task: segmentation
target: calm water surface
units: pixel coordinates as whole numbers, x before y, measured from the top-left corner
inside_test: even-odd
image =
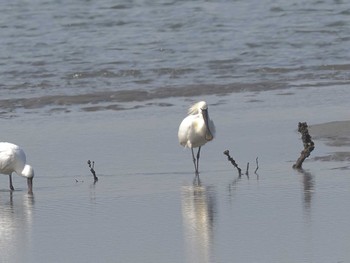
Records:
[[[176,141],[177,126],[186,111],[187,102],[173,100],[177,107],[151,107],[125,112],[103,111],[42,116],[27,116],[1,120],[2,131],[9,139],[25,146],[29,162],[35,167],[34,196],[27,196],[24,179],[14,175],[15,192],[11,193],[7,190],[8,180],[7,175],[0,178],[1,239],[0,244],[2,262],[95,262],[101,260],[109,262],[346,262],[350,257],[348,253],[349,236],[347,203],[350,198],[350,178],[347,170],[332,169],[344,164],[332,162],[306,162],[303,174],[290,169],[302,147],[295,127],[302,116],[314,122],[343,119],[347,116],[347,88],[323,88],[320,96],[329,98],[320,105],[318,96],[311,96],[317,89],[291,90],[283,95],[278,91],[255,93],[239,93],[226,97],[226,103],[220,103],[221,97],[209,96],[211,115],[217,126],[217,139],[203,148],[200,181],[194,181],[190,152],[181,148]],[[222,153],[227,148],[243,169],[250,162],[250,176],[240,178]],[[95,185],[86,163],[88,159],[94,160],[99,180]],[[314,155],[326,154],[332,149],[318,142]],[[259,159],[258,175],[253,173],[257,155]],[[303,98],[309,98],[306,105]],[[339,95],[334,90],[343,91]]]
[[[35,167],[34,196],[27,195],[23,178],[13,176],[16,192],[8,192],[8,176],[0,176],[0,262],[286,262],[348,262],[350,240],[349,219],[350,182],[349,171],[338,169],[344,163],[307,161],[304,173],[290,169],[302,147],[296,130],[298,121],[306,121],[310,124],[349,119],[349,40],[350,4],[346,1],[134,1],[34,1],[1,2],[0,31],[0,114],[1,140],[16,142],[26,150],[29,163]],[[190,152],[179,147],[176,136],[177,129],[189,105],[200,98],[208,101],[210,114],[217,127],[217,138],[203,148],[200,181],[194,181]],[[250,162],[250,176],[238,178],[236,172],[223,154],[227,148],[243,169]],[[336,150],[317,141],[314,156],[326,155]],[[95,185],[86,162],[93,159],[99,180]],[[260,157],[258,175],[253,173],[256,157]]]

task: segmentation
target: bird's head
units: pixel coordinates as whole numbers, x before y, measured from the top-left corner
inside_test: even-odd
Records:
[[[199,102],[198,102],[193,105],[189,108],[188,114],[191,115],[197,114],[203,111],[203,110],[207,110],[208,109],[207,105],[205,101],[201,101]]]
[[[203,111],[203,110],[207,110],[208,108],[207,103],[205,101],[202,101],[198,102],[198,105],[199,109]]]
[[[32,188],[33,188],[33,184],[34,170],[31,165],[25,165],[25,166],[22,172],[22,176],[27,177],[28,193],[31,194],[33,193]]]
[[[211,130],[209,123],[210,122],[209,120],[208,107],[206,102],[204,101],[200,101],[191,106],[188,112],[189,115],[192,115],[201,114],[205,123],[206,129],[205,139],[208,141],[214,140],[213,139],[214,137],[213,132],[216,130],[212,131]]]

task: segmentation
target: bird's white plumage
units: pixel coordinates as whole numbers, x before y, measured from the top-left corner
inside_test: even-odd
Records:
[[[0,142],[0,172],[4,174],[9,174],[13,172],[17,172],[20,176],[24,168],[26,161],[26,157],[22,149],[18,146],[14,144],[5,142]]]
[[[208,118],[208,127],[206,125],[202,112],[204,110],[208,110],[206,102],[202,101],[191,106],[188,112],[189,115],[185,118],[184,118],[179,127],[178,134],[178,138],[181,145],[185,147],[191,148],[195,148],[199,147],[203,145],[209,141],[212,140],[215,135],[215,127],[213,122]],[[212,138],[205,138],[208,132],[208,128],[212,136]]]
[[[12,184],[11,175],[14,172],[21,176],[28,178],[28,185],[30,192],[32,185],[32,178],[34,177],[34,173],[33,169],[30,165],[26,164],[26,156],[23,150],[18,146],[14,144],[6,142],[0,142],[0,173],[5,174],[10,176],[10,185],[11,189],[13,188]]]
[[[178,136],[179,142],[182,146],[187,147],[192,149],[193,158],[194,160],[193,148],[199,148],[197,155],[197,164],[194,159],[196,173],[198,173],[198,163],[200,147],[213,139],[215,135],[215,127],[213,122],[209,119],[208,109],[207,105],[205,101],[201,101],[189,107],[188,116],[184,118],[179,127]]]

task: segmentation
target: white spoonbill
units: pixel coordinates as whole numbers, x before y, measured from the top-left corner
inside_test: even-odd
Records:
[[[199,160],[201,147],[209,141],[213,140],[215,133],[215,128],[214,123],[210,120],[208,112],[208,107],[206,101],[201,101],[189,107],[188,115],[181,123],[179,127],[178,136],[179,141],[182,146],[186,147],[191,148],[193,161],[196,175],[200,174],[198,170],[199,164]],[[193,148],[197,148],[198,146],[198,150],[196,159],[194,153]]]
[[[28,192],[30,194],[32,194],[32,187],[33,183],[34,171],[32,167],[26,163],[26,156],[23,150],[18,146],[14,144],[6,142],[0,142],[0,173],[9,175],[9,179],[10,189],[14,190],[12,182],[12,173],[15,172],[19,175],[27,178]]]

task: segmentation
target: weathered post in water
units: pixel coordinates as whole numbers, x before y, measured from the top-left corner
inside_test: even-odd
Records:
[[[239,176],[240,178],[242,174],[241,169],[241,167],[240,169],[234,159],[230,156],[229,151],[230,150],[226,150],[222,153],[228,157],[228,159],[234,167],[238,170]]]
[[[298,158],[296,162],[293,166],[294,169],[302,169],[302,165],[305,159],[310,156],[311,152],[314,150],[315,146],[310,135],[308,131],[308,126],[306,122],[299,122],[298,127],[298,132],[300,132],[302,136],[302,140],[303,142],[304,148],[301,152],[301,154],[299,158]]]
[[[87,161],[87,162],[90,169],[90,171],[92,174],[94,178],[94,182],[95,184],[98,180],[98,176],[97,178],[96,173],[94,169],[94,161],[92,161],[92,164],[90,160]]]

